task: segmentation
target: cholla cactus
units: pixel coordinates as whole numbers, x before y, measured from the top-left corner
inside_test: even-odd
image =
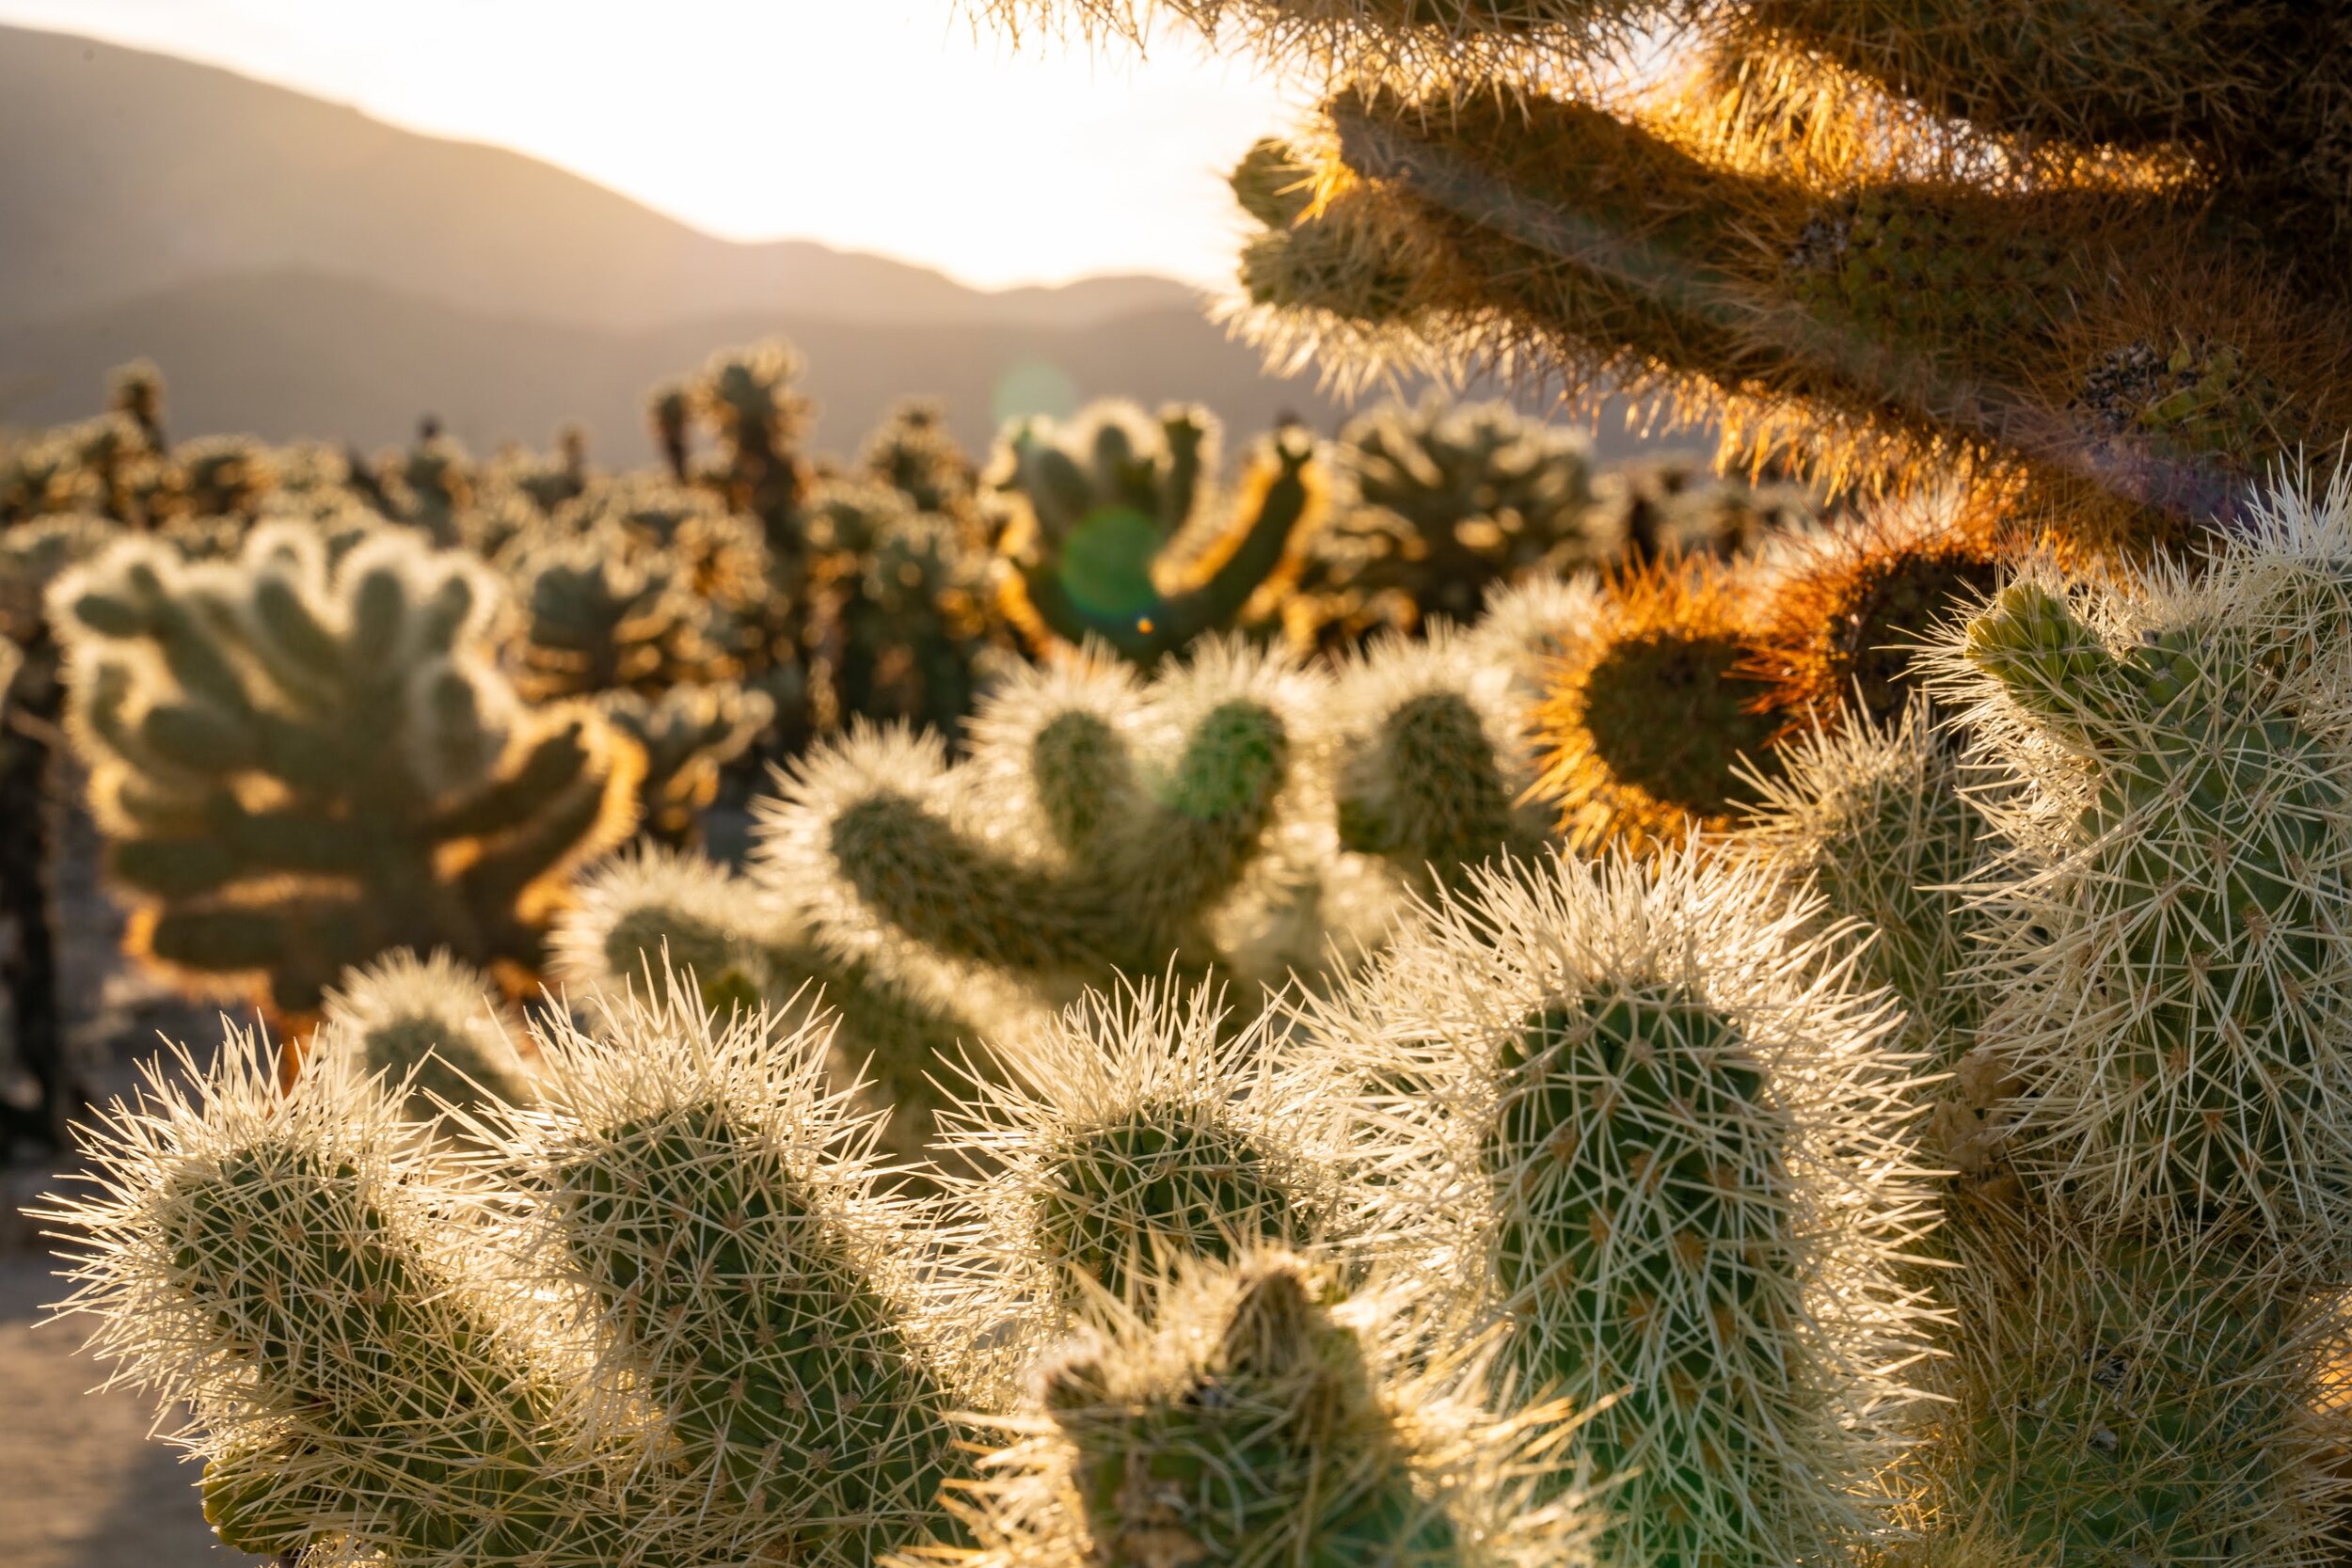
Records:
[[[645,758],[642,791],[645,832],[662,843],[684,846],[697,841],[699,815],[716,797],[722,767],[744,753],[774,720],[774,703],[765,692],[726,683],[673,687],[653,700],[633,691],[610,691],[598,696],[596,708],[615,730],[635,743]]]
[[[2022,1200],[2009,1144],[2020,1084],[2008,1059],[1982,1033],[1991,990],[1978,967],[1995,928],[1978,895],[1994,871],[1995,844],[1978,806],[1963,794],[1956,744],[1931,726],[1926,704],[1915,701],[1891,727],[1860,720],[1842,729],[1793,737],[1782,750],[1783,774],[1755,783],[1756,799],[1740,830],[1741,844],[1807,880],[1828,920],[1854,927],[1863,941],[1851,961],[1864,983],[1891,990],[1904,1004],[1899,1041],[1930,1076],[1918,1095],[1928,1111],[1915,1134],[1927,1161],[1951,1174],[1940,1179],[1944,1223],[1925,1245],[1942,1257],[1966,1251],[1972,1230]]]
[[[1825,1559],[1871,1528],[1864,1488],[1894,1450],[1889,1423],[1930,1320],[1892,1270],[1921,1224],[1926,1192],[1903,1136],[1905,1064],[1882,1042],[1892,1021],[1883,1000],[1851,990],[1851,962],[1806,930],[1816,911],[1760,870],[1684,849],[1644,863],[1622,856],[1476,874],[1471,897],[1444,899],[1314,1022],[1343,1066],[1366,1084],[1373,1125],[1422,1120],[1428,1147],[1401,1146],[1386,1193],[1413,1216],[1393,1227],[1405,1234],[1460,1238],[1436,1254],[1452,1284],[1509,1326],[1505,1355],[1529,1386],[1551,1386],[1592,1415],[1581,1433],[1598,1480],[1614,1483],[1600,1557],[1606,1563],[1788,1563]]]
[[[899,491],[917,512],[944,514],[963,522],[973,519],[978,482],[977,467],[947,432],[946,409],[936,401],[916,398],[896,404],[866,442],[858,460],[866,475]]]
[[[1528,855],[1546,841],[1548,823],[1526,800],[1535,770],[1507,662],[1484,657],[1469,637],[1439,626],[1422,643],[1389,638],[1340,669],[1334,704],[1336,821],[1342,846],[1384,858],[1408,885],[1426,890],[1459,886],[1475,867],[1502,854]]]
[[[155,1067],[136,1105],[115,1104],[85,1144],[100,1173],[101,1196],[51,1213],[86,1236],[71,1308],[97,1315],[91,1347],[121,1363],[115,1376],[198,1412],[182,1438],[205,1457],[205,1514],[228,1545],[269,1556],[335,1544],[427,1564],[620,1561],[636,1510],[617,1473],[596,1474],[586,1418],[572,1391],[587,1371],[583,1358],[548,1334],[485,1259],[478,1228],[441,1217],[464,1212],[465,1197],[416,1166],[405,1121],[371,1084],[321,1074],[283,1096],[266,1041],[235,1032],[208,1074],[183,1052],[175,1065],[193,1088]]]
[[[1704,559],[1665,561],[1610,578],[1587,625],[1560,634],[1548,694],[1537,715],[1538,732],[1548,752],[1538,788],[1559,804],[1563,828],[1571,846],[1589,852],[1617,842],[1638,848],[1677,842],[1694,829],[1727,827],[1741,792],[1740,765],[1771,767],[1770,745],[1783,725],[1767,705],[1770,691],[1749,674],[1753,630],[1732,570]]]
[[[224,1540],[250,1551],[329,1552],[425,1564],[581,1568],[783,1559],[847,1568],[947,1526],[934,1500],[960,1433],[950,1412],[985,1403],[994,1376],[974,1338],[1000,1316],[984,1282],[934,1255],[918,1210],[877,1192],[866,1150],[873,1131],[823,1088],[824,1030],[782,1031],[757,1014],[724,1025],[677,999],[622,1009],[606,1042],[562,1028],[546,1037],[543,1108],[475,1118],[501,1168],[514,1172],[516,1227],[472,1220],[479,1196],[412,1140],[373,1082],[314,1074],[281,1098],[263,1045],[239,1036],[215,1069],[185,1089],[159,1070],[139,1107],[118,1106],[89,1143],[103,1196],[53,1212],[87,1234],[73,1309],[98,1315],[95,1347],[127,1363],[121,1375],[197,1408],[191,1442],[208,1457],[207,1509]]]
[[[160,369],[151,361],[142,358],[113,370],[109,375],[108,408],[133,421],[151,451],[166,451],[163,422],[165,382]]]
[[[2010,1547],[2008,1560],[2060,1563],[2148,1562],[2304,1565],[2337,1560],[2336,1530],[2348,1488],[2335,1467],[2343,1434],[2327,1368],[2341,1330],[2321,1303],[2249,1266],[2245,1235],[2151,1236],[2063,1225],[2010,1227],[1995,1247],[1982,1235],[1947,1282],[1962,1318],[1936,1382],[1950,1401],[1935,1407],[1920,1451],[1940,1529],[1957,1531],[1959,1519],[1979,1520]]]
[[[1750,659],[1752,673],[1771,686],[1770,705],[1796,722],[1833,727],[1850,710],[1881,726],[1899,721],[1907,705],[1928,695],[1917,656],[1934,630],[1991,592],[1997,580],[1995,516],[1956,490],[1879,504],[1854,524],[1794,535],[1774,566]]]
[[[822,681],[834,724],[855,718],[916,721],[952,740],[969,713],[983,666],[1001,650],[1002,638],[988,622],[992,560],[972,543],[968,523],[945,514],[919,511],[902,492],[877,482],[834,482],[818,486],[804,511],[804,544],[809,552],[809,634],[812,672]]]
[[[523,1025],[508,1012],[488,977],[437,951],[425,959],[401,950],[347,974],[339,987],[326,992],[321,1027],[303,1050],[302,1072],[342,1074],[360,1081],[379,1077],[406,1089],[401,1110],[413,1122],[431,1125],[445,1107],[467,1108],[484,1101],[521,1105],[532,1099],[531,1076],[516,1048]]]
[[[1245,204],[1263,229],[1243,253],[1244,324],[1289,362],[1318,350],[1327,371],[1361,381],[1396,367],[1502,371],[1584,394],[1647,392],[1683,417],[1715,417],[1731,452],[1783,454],[1834,483],[1902,484],[1964,474],[2005,492],[2026,474],[2028,515],[2098,547],[2181,537],[2306,441],[2346,426],[2347,96],[2352,18],[2335,4],[2122,5],[2089,10],[2034,0],[1890,4],[1438,0],[995,0],[999,13],[1071,13],[1140,35],[1148,13],[1182,15],[1215,40],[1300,62],[1326,100],[1310,126],[1244,164]]]
[[[552,977],[588,1004],[649,989],[659,994],[691,974],[695,1000],[720,1013],[763,1011],[794,1023],[827,1012],[839,1020],[833,1068],[837,1086],[870,1084],[877,1109],[888,1115],[882,1137],[893,1154],[915,1163],[931,1153],[935,1117],[945,1104],[940,1084],[950,1079],[974,1031],[955,1011],[916,1002],[905,990],[864,964],[841,961],[822,948],[777,893],[697,858],[648,846],[616,857],[584,877],[551,934]]]
[[[52,895],[56,854],[53,767],[65,693],[44,596],[56,578],[120,539],[121,529],[103,517],[73,515],[21,522],[0,532],[0,917],[8,935],[0,943],[0,984],[7,990],[8,1065],[34,1085],[33,1103],[0,1106],[0,1151],[25,1138],[63,1148],[68,1122],[79,1112],[85,1092],[67,1047],[58,971],[59,942]]]
[[[701,637],[701,608],[666,561],[654,552],[630,549],[617,532],[601,531],[525,549],[514,564],[518,607],[523,618],[516,687],[529,701],[548,701],[623,689],[653,695],[676,685],[726,673],[722,657]]]
[[[1583,524],[1592,501],[1590,443],[1574,433],[1536,423],[1501,404],[1454,405],[1432,391],[1416,409],[1392,405],[1355,419],[1342,433],[1333,456],[1359,506],[1343,509],[1309,541],[1307,565],[1282,614],[1294,638],[1311,646],[1360,639],[1379,625],[1412,632],[1427,615],[1467,624],[1478,616],[1490,586],[1536,570],[1565,572],[1590,562]]]
[[[746,349],[715,355],[692,387],[693,409],[710,422],[722,449],[723,467],[717,478],[731,510],[756,515],[770,531],[771,546],[802,499],[808,479],[795,447],[810,409],[806,399],[790,388],[803,363],[792,346],[776,339]]]
[[[2044,576],[2013,583],[1970,626],[1950,680],[1970,701],[1974,731],[2019,777],[2014,798],[1996,803],[1992,819],[2022,868],[2000,888],[2004,936],[1991,967],[2003,1002],[1986,1027],[2034,1089],[2038,1150],[2092,1213],[2169,1229],[2202,1229],[2226,1218],[2255,1227],[2273,1249],[2305,1263],[2340,1256],[2352,1221],[2352,1078],[2322,1041],[2339,1037],[2352,1013],[2352,958],[2343,919],[2352,871],[2352,822],[2343,783],[2348,723],[2330,664],[2280,671],[2269,651],[2277,622],[2244,578],[2225,574],[2204,589],[2150,575],[2119,591],[2069,592]]]
[[[966,1568],[1143,1568],[1211,1562],[1244,1568],[1572,1568],[1588,1561],[1589,1520],[1572,1501],[1537,1504],[1526,1476],[1556,1462],[1568,1427],[1554,1407],[1498,1417],[1480,1408],[1486,1365],[1474,1352],[1429,1357],[1414,1298],[1392,1285],[1338,1300],[1327,1269],[1263,1250],[1232,1264],[1193,1270],[1167,1292],[1155,1321],[1128,1316],[1071,1344],[1042,1367],[1015,1446],[986,1462],[969,1514],[979,1549],[939,1556]]]
[[[1131,660],[1147,667],[1213,631],[1234,626],[1291,559],[1322,513],[1325,485],[1311,436],[1295,426],[1278,431],[1262,445],[1231,499],[1216,497],[1218,426],[1205,410],[1172,405],[1151,421],[1130,404],[1096,404],[1065,428],[1041,418],[1010,426],[991,467],[989,482],[1017,502],[1001,546],[1018,570],[1009,579],[1009,611],[1032,640],[1049,645],[1098,638]]]
[[[1596,474],[1592,483],[1593,501],[1583,522],[1590,556],[1600,562],[1623,560],[1635,564],[1676,555],[1731,555],[1766,545],[1814,521],[1819,499],[1798,486],[1783,483],[1752,486],[1717,475],[1704,459],[1685,452],[1631,457]]]
[[[1032,1012],[1041,1000],[1058,1004],[1116,973],[1148,977],[1170,966],[1193,978],[1240,958],[1251,911],[1280,902],[1294,875],[1287,852],[1314,832],[1318,745],[1311,681],[1281,658],[1212,642],[1135,697],[1128,683],[1104,672],[1017,681],[976,724],[987,752],[952,769],[935,737],[864,730],[801,761],[780,797],[764,804],[760,855],[763,879],[798,903],[824,944],[943,1003]],[[1009,778],[1021,781],[1002,804],[990,792]]]
[[[249,522],[258,516],[278,484],[275,465],[267,449],[247,436],[211,436],[186,442],[172,451],[171,463],[175,471],[178,509],[194,517],[238,517]]]
[[[393,947],[445,947],[469,964],[535,967],[546,922],[576,867],[628,833],[642,759],[589,711],[521,708],[484,655],[496,595],[480,569],[392,533],[356,546],[330,571],[316,531],[292,523],[256,530],[238,562],[188,565],[156,544],[132,541],[56,584],[49,600],[70,659],[72,733],[91,768],[90,803],[109,839],[108,871],[135,904],[137,950],[174,970],[213,982],[264,979],[272,1005],[290,1015],[310,1011],[342,970]]]
[[[1176,987],[1143,983],[1112,997],[1095,992],[991,1061],[987,1077],[974,1076],[976,1096],[954,1110],[946,1142],[985,1176],[961,1184],[995,1230],[997,1245],[1041,1295],[1077,1312],[1116,1301],[1138,1309],[1155,1281],[1185,1260],[1231,1260],[1263,1243],[1345,1257],[1353,1213],[1344,1197],[1351,1159],[1344,1118],[1320,1079],[1276,1064],[1266,1018],[1233,1030],[1225,1001],[1205,986],[1180,995]]]

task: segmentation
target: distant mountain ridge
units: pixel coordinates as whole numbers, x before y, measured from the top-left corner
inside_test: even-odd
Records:
[[[206,66],[64,34],[0,27],[0,325],[20,325],[221,277],[290,269],[346,277],[492,315],[528,315],[606,330],[629,330],[760,309],[875,322],[994,322],[1053,327],[1085,326],[1136,309],[1174,308],[1196,297],[1187,285],[1157,277],[1101,277],[1057,289],[974,290],[925,267],[802,241],[742,245],[704,234],[584,179],[513,151],[398,130],[353,110]]]
[[[604,462],[650,457],[644,395],[656,380],[697,370],[713,348],[783,335],[808,359],[804,387],[818,405],[813,436],[817,446],[848,453],[896,400],[918,394],[943,399],[959,439],[983,448],[1007,412],[998,401],[1019,384],[1057,383],[1073,399],[1122,394],[1142,403],[1204,401],[1226,420],[1236,442],[1292,414],[1329,430],[1345,411],[1316,392],[1311,379],[1285,382],[1260,373],[1257,356],[1186,308],[1134,312],[1099,327],[1048,327],[1008,322],[878,324],[775,310],[701,319],[626,332],[603,332],[530,318],[485,316],[355,280],[305,272],[218,278],[45,323],[0,329],[0,423],[42,424],[86,416],[100,404],[106,369],[146,354],[167,373],[172,432],[246,431],[271,439],[350,439],[364,449],[405,439],[427,411],[478,452],[510,437],[543,446],[561,423],[580,422]]]
[[[583,179],[511,151],[402,132],[345,108],[216,69],[67,35],[0,26],[0,429],[62,422],[98,408],[105,370],[144,354],[164,367],[174,433],[247,432],[274,440],[310,436],[373,448],[405,438],[429,412],[478,451],[513,438],[542,446],[566,421],[586,427],[601,462],[639,462],[651,454],[643,400],[654,381],[693,372],[717,349],[781,333],[808,358],[803,388],[819,404],[817,445],[847,453],[895,401],[916,394],[942,398],[958,436],[982,449],[1007,414],[1054,409],[1100,395],[1204,403],[1225,418],[1235,444],[1288,414],[1330,431],[1347,413],[1304,375],[1281,379],[1203,318],[1199,292],[1170,279],[1129,276],[990,293],[906,262],[799,241],[743,245],[703,234]],[[1604,452],[1640,444],[1605,420]]]

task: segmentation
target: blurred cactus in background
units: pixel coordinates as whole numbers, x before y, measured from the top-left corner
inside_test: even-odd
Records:
[[[721,465],[715,478],[731,510],[755,515],[771,530],[771,546],[779,543],[772,531],[783,528],[800,503],[809,479],[796,446],[808,412],[807,401],[790,388],[803,368],[798,353],[779,340],[756,347],[716,355],[691,388],[692,409],[709,423],[720,445]]]
[[[52,582],[119,540],[123,531],[103,517],[63,515],[18,524],[0,532],[0,919],[7,936],[0,942],[0,986],[6,986],[5,1048],[0,1057],[0,1158],[24,1140],[65,1148],[67,1125],[81,1110],[86,1090],[65,1037],[68,1000],[59,988],[60,940],[56,901],[58,863],[58,796],[69,786],[59,774],[65,689],[45,596]]]
[[[237,562],[190,565],[151,543],[127,544],[57,582],[50,610],[67,651],[71,731],[91,770],[90,803],[109,839],[108,872],[137,909],[135,943],[152,960],[208,984],[262,982],[269,1004],[289,1017],[310,1013],[342,969],[395,946],[445,947],[466,962],[536,970],[546,924],[571,872],[633,826],[642,756],[586,708],[526,708],[487,658],[496,589],[480,567],[391,533],[358,546],[331,567],[314,531],[283,523],[254,531]]]
[[[1150,420],[1131,404],[1096,404],[1065,426],[1041,417],[1008,427],[987,479],[1013,506],[1001,545],[1013,571],[1005,580],[1009,613],[1040,650],[1095,638],[1146,669],[1212,631],[1238,625],[1260,598],[1270,608],[1298,570],[1301,550],[1321,521],[1327,485],[1312,438],[1296,426],[1278,430],[1251,453],[1244,478],[1229,499],[1217,493],[1219,427],[1204,409],[1172,406]]]
[[[1284,612],[1293,639],[1311,647],[1360,641],[1379,626],[1410,632],[1428,615],[1466,624],[1478,618],[1489,585],[1537,572],[1563,574],[1589,562],[1583,527],[1593,500],[1590,444],[1575,435],[1530,421],[1503,404],[1454,405],[1433,391],[1413,408],[1389,407],[1357,418],[1343,429],[1332,453],[1350,501],[1307,542],[1308,561]]]

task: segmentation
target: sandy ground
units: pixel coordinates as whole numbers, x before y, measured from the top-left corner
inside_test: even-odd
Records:
[[[146,1437],[154,1409],[146,1398],[120,1390],[86,1395],[102,1374],[99,1363],[73,1353],[81,1336],[70,1323],[41,1325],[41,1307],[62,1292],[47,1259],[28,1251],[0,1256],[0,1476],[8,1479],[0,1503],[0,1561],[15,1568],[242,1568],[255,1560],[219,1547],[202,1520],[195,1489],[198,1469],[174,1448]]]
[[[44,1323],[44,1307],[68,1291],[34,1227],[18,1211],[56,1184],[53,1172],[78,1162],[35,1156],[35,1163],[0,1169],[0,1565],[21,1568],[246,1568],[256,1560],[220,1548],[202,1520],[197,1492],[198,1468],[175,1448],[146,1436],[157,1412],[148,1397],[124,1390],[87,1394],[104,1376],[104,1365],[77,1352],[83,1334],[74,1323]],[[158,1033],[200,1045],[219,1038],[218,1009],[187,1004],[122,962],[116,948],[122,917],[96,885],[95,846],[87,822],[76,814],[65,822],[67,851],[54,890],[60,922],[62,984],[77,1056],[102,1100],[131,1087],[135,1061],[158,1050]]]

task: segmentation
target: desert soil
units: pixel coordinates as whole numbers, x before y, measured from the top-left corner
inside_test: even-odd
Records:
[[[76,1162],[30,1150],[18,1164],[0,1168],[0,1564],[22,1568],[246,1568],[257,1560],[219,1547],[202,1520],[196,1487],[198,1469],[178,1449],[147,1436],[158,1412],[150,1398],[125,1389],[88,1393],[105,1376],[104,1365],[76,1353],[83,1334],[73,1322],[46,1323],[46,1308],[70,1288],[54,1274],[57,1263],[21,1208],[58,1184],[52,1173]],[[97,885],[94,835],[78,813],[63,823],[64,852],[56,888],[65,993],[78,1061],[101,1100],[128,1091],[135,1078],[135,1061],[157,1051],[160,1034],[202,1049],[218,1041],[221,1029],[217,1009],[188,1004],[123,963],[118,952],[121,915]]]

